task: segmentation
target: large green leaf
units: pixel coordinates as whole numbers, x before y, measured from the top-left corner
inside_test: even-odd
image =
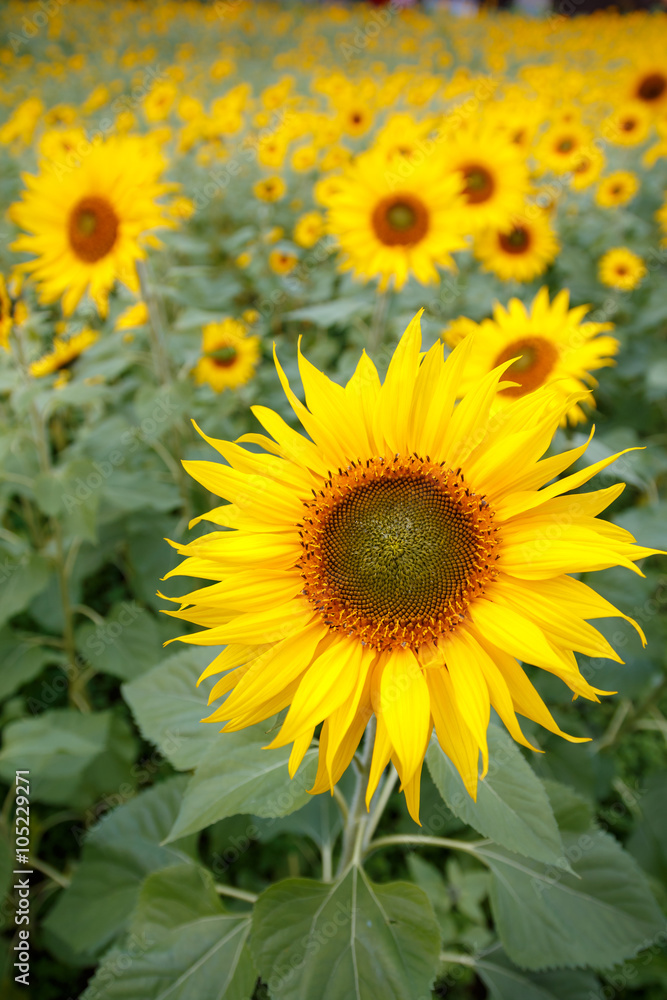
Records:
[[[569,861],[575,874],[571,874],[556,866],[545,866],[529,859],[523,859],[498,847],[478,847],[476,853],[492,870],[491,904],[497,928],[507,954],[519,966],[537,971],[559,966],[604,969],[633,956],[667,926],[637,865],[613,838],[598,830],[586,832],[563,834],[565,856]]]
[[[337,323],[344,322],[356,313],[363,312],[369,313],[372,308],[372,301],[367,296],[355,296],[347,298],[339,298],[333,301],[308,306],[294,310],[286,315],[285,319],[307,321],[321,327],[329,327]]]
[[[272,1000],[374,1000],[411,1000],[428,994],[437,968],[440,940],[438,925],[426,894],[416,886],[406,883],[373,885],[361,869],[353,866],[341,880],[331,885],[305,879],[286,880],[271,887],[260,896],[254,910],[251,946],[262,979],[267,983]]]
[[[38,676],[47,664],[61,664],[66,659],[61,651],[39,644],[40,635],[31,636],[29,640],[15,634],[9,626],[0,631],[0,662],[2,666],[0,673],[0,700],[4,700],[18,689]],[[58,693],[54,692],[54,700]]]
[[[160,846],[172,824],[181,800],[185,779],[178,776],[141,793],[106,816],[86,837],[81,860],[70,885],[60,896],[44,921],[44,928],[60,950],[69,951],[73,960],[88,964],[114,940],[124,929],[137,901],[142,881],[151,872],[188,861],[188,856],[177,846],[166,847]]]
[[[640,803],[642,818],[636,827],[628,843],[629,850],[645,870],[657,880],[667,886],[667,844],[666,840],[667,822],[667,775],[658,772],[648,778],[645,792]]]
[[[169,836],[170,841],[200,830],[223,818],[240,813],[246,813],[265,818],[286,815],[300,808],[310,799],[307,790],[313,784],[317,764],[317,750],[312,748],[307,751],[302,764],[294,779],[290,780],[287,765],[290,753],[289,747],[272,750],[264,749],[271,738],[268,734],[270,723],[263,723],[238,732],[219,735],[199,764],[187,788],[179,815]]]
[[[201,918],[174,928],[154,940],[148,935],[134,935],[124,947],[112,950],[105,958],[80,1000],[251,1000],[257,977],[246,941],[250,927],[250,918],[241,916],[219,915]]]
[[[215,678],[196,686],[198,678],[211,659],[210,647],[201,648],[190,647],[165,659],[147,673],[128,684],[123,685],[122,692],[144,737],[154,743],[177,770],[189,770],[196,766],[214,742],[220,750],[220,737],[216,727],[202,724],[201,720],[207,713],[207,694]]]
[[[4,732],[4,743],[0,756],[0,776],[10,783],[17,768],[31,771],[31,798],[54,805],[86,806],[105,792],[116,791],[121,783],[125,783],[131,792],[134,786],[130,766],[136,755],[136,743],[125,722],[111,711],[85,714],[69,709],[54,709],[32,718],[21,719],[8,724]]]
[[[600,985],[597,979],[592,973],[576,970],[557,970],[549,972],[529,972],[516,968],[501,951],[497,950],[490,954],[478,957],[475,962],[475,969],[489,990],[489,1000],[566,1000],[589,1000],[598,996]]]
[[[9,554],[3,550],[0,555],[0,625],[2,625],[15,615],[24,610],[33,598],[40,594],[49,581],[51,571],[48,560],[36,552],[13,553]]]
[[[213,875],[207,870],[193,863],[183,863],[153,872],[146,877],[140,891],[137,905],[132,917],[131,927],[136,933],[149,932],[156,934],[203,917],[222,915],[224,911],[214,885]]]
[[[434,738],[429,747],[426,758],[431,775],[445,802],[457,816],[481,833],[510,850],[537,860],[553,864],[563,857],[563,845],[545,789],[523,757],[514,742],[496,726],[491,725],[488,731],[489,753],[489,771],[478,786],[477,801],[472,800],[456,768]]]
[[[151,668],[161,655],[162,646],[158,629],[152,613],[135,601],[125,601],[114,606],[102,624],[85,623],[78,628],[76,634],[76,643],[78,651],[96,670],[126,680],[134,678]]]

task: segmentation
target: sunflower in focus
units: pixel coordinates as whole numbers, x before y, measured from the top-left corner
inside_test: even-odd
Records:
[[[561,246],[550,223],[549,213],[534,206],[531,211],[515,221],[509,228],[501,230],[495,229],[485,230],[476,237],[474,245],[474,255],[485,265],[484,269],[493,273],[503,280],[530,281],[544,272],[555,259]]]
[[[571,401],[561,420],[562,426],[584,422],[587,418],[579,403],[586,395],[589,405],[594,405],[586,387],[598,384],[589,372],[598,368],[611,365],[619,346],[616,338],[599,335],[613,328],[612,323],[581,322],[590,307],[584,305],[569,310],[569,291],[561,290],[550,304],[548,289],[544,287],[536,294],[529,311],[519,299],[511,299],[506,309],[498,303],[494,309],[493,318],[484,320],[470,338],[475,344],[460,388],[460,395],[466,394],[477,381],[507,362],[504,379],[513,385],[504,385],[497,393],[493,406],[494,413],[550,383],[560,399]]]
[[[636,174],[629,171],[619,170],[608,175],[599,182],[595,195],[595,202],[601,207],[615,207],[626,204],[632,199],[639,189],[639,182]]]
[[[198,385],[207,384],[217,393],[229,388],[237,388],[249,382],[254,376],[255,370],[260,358],[260,338],[256,336],[248,336],[244,324],[228,316],[220,322],[209,323],[202,329],[202,356],[192,372]]]
[[[336,178],[338,185],[329,193],[327,230],[337,239],[342,257],[340,267],[364,282],[378,277],[380,290],[386,289],[392,281],[399,291],[411,275],[424,285],[438,280],[437,267],[453,268],[451,252],[465,247],[461,224],[460,179],[454,174],[444,175],[433,157],[422,164],[405,171],[405,176],[394,173],[382,151],[372,151],[359,156],[342,177]]]
[[[206,721],[225,724],[223,732],[238,731],[289,709],[268,748],[291,746],[289,772],[295,774],[319,726],[319,766],[312,793],[331,790],[349,765],[372,715],[377,722],[367,795],[369,802],[390,759],[397,767],[411,815],[418,822],[421,768],[432,731],[475,797],[481,752],[483,776],[488,766],[487,729],[492,706],[516,741],[528,746],[517,713],[576,743],[582,739],[563,734],[519,662],[525,661],[560,677],[575,695],[594,701],[604,692],[591,686],[578,669],[574,651],[620,660],[608,642],[586,619],[623,615],[573,574],[619,565],[639,573],[633,563],[655,551],[637,546],[629,532],[595,516],[621,494],[624,484],[568,497],[614,460],[614,455],[554,482],[555,478],[584,454],[587,444],[543,460],[553,433],[582,395],[547,385],[517,398],[501,422],[490,420],[494,398],[504,385],[510,358],[472,382],[458,407],[454,402],[470,361],[473,338],[467,338],[444,360],[440,341],[422,355],[419,315],[409,325],[392,358],[384,383],[365,352],[346,386],[335,384],[299,354],[306,404],[300,402],[276,360],[284,391],[307,436],[294,431],[277,413],[261,405],[252,409],[266,433],[247,433],[235,443],[205,437],[225,462],[186,461],[187,472],[226,502],[203,516],[217,530],[188,544],[171,543],[186,559],[168,575],[194,576],[213,583],[184,595],[171,615],[204,627],[181,638],[194,645],[226,646],[201,676],[222,675],[211,691],[211,701],[229,695]],[[549,529],[564,510],[568,515],[555,535]]]
[[[461,129],[453,132],[444,149],[445,170],[459,176],[462,186],[465,231],[475,233],[487,227],[500,228],[509,226],[513,217],[521,213],[529,186],[528,169],[523,151],[502,132],[496,129],[483,130],[474,134]]]
[[[61,298],[64,315],[70,315],[87,290],[102,316],[106,314],[108,295],[117,279],[136,293],[139,289],[135,263],[146,256],[140,241],[154,228],[173,225],[156,199],[174,187],[159,181],[165,162],[155,146],[141,137],[111,137],[93,148],[77,167],[59,179],[44,165],[38,175],[23,174],[25,189],[20,200],[9,209],[10,218],[25,231],[12,245],[13,250],[34,255],[33,259],[18,266],[35,279],[42,304],[52,303]]]
[[[601,258],[598,265],[598,277],[602,284],[623,291],[631,291],[639,285],[647,273],[647,268],[642,258],[625,247],[619,247],[608,250]]]

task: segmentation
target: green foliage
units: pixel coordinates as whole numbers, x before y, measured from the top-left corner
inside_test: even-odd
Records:
[[[365,1000],[374,1000],[379,995],[392,1000],[412,1000],[428,989],[434,977],[438,959],[440,934],[428,898],[423,891],[407,883],[373,886],[362,870],[353,866],[341,880],[329,885],[307,880],[291,880],[274,885],[259,898],[254,910],[251,946],[260,974],[277,1000],[306,1000],[316,994],[324,1000],[345,1000],[352,996]]]

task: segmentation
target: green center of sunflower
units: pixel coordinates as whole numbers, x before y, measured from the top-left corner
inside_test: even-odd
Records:
[[[232,366],[236,361],[238,354],[237,349],[231,345],[225,345],[207,355],[214,363],[218,367],[227,368]]]
[[[530,233],[524,226],[516,226],[508,233],[501,233],[498,238],[499,243],[501,247],[506,253],[513,254],[519,254],[525,252],[528,248],[530,244]]]
[[[384,244],[390,246],[406,246],[416,244],[427,234],[429,227],[429,215],[425,205],[419,198],[410,193],[397,193],[380,200],[374,209],[371,219],[372,226],[378,239]]]
[[[70,212],[68,231],[70,246],[77,257],[86,263],[94,263],[106,256],[113,248],[118,237],[119,221],[115,211],[106,199],[96,196],[89,196],[81,199]]]
[[[463,169],[463,174],[464,186],[463,193],[466,199],[469,204],[478,204],[487,201],[493,194],[495,187],[495,183],[493,178],[487,169],[478,165],[471,165]]]
[[[567,153],[572,151],[574,147],[575,143],[572,139],[567,138],[560,141],[557,145],[557,151],[563,153]]]
[[[465,487],[462,475],[414,457],[404,460],[397,456],[391,463],[375,458],[365,466],[355,465],[333,477],[308,506],[302,533],[304,556],[300,566],[306,583],[304,591],[331,628],[340,628],[383,650],[405,643],[416,647],[455,627],[462,619],[467,605],[493,575],[491,551],[496,543],[488,503]]]

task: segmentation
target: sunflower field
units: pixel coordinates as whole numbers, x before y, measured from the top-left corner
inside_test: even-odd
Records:
[[[458,17],[445,3],[269,3],[246,0],[7,0],[0,9],[0,993],[4,1000],[604,1000],[667,997],[667,13],[577,15],[575,0],[535,17],[489,10]]]

